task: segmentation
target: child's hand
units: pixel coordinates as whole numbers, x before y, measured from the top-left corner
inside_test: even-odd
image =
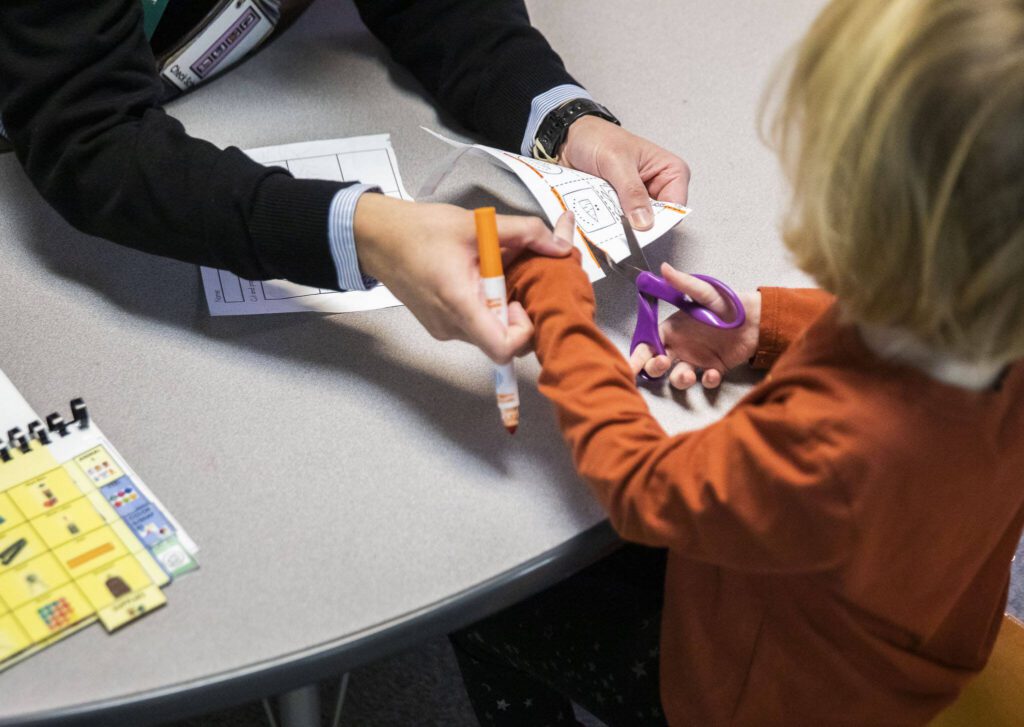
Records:
[[[667,352],[667,356],[652,356],[652,350],[643,343],[630,356],[630,365],[636,375],[643,369],[653,377],[659,377],[675,364],[668,381],[675,389],[687,389],[697,382],[697,369],[703,369],[702,384],[709,389],[717,387],[728,370],[749,360],[756,351],[760,318],[760,292],[740,293],[739,297],[746,311],[746,321],[737,329],[719,329],[698,322],[684,312],[678,311],[660,324],[661,337]],[[688,274],[677,271],[665,262],[661,269],[662,275],[672,286],[726,320],[735,314],[728,300],[720,295],[713,286]]]

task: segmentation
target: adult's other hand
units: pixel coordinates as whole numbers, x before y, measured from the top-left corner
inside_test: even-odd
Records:
[[[560,163],[607,180],[617,192],[622,208],[635,229],[644,230],[651,228],[655,219],[649,199],[686,204],[691,170],[683,159],[609,121],[591,115],[581,117],[572,123],[559,154]]]

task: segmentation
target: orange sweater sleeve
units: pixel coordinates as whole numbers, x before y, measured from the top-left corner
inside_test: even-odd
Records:
[[[624,539],[653,546],[668,547],[694,558],[743,569],[782,572],[824,570],[845,559],[853,536],[845,494],[828,465],[827,442],[811,437],[791,409],[793,396],[762,405],[738,407],[718,423],[698,431],[669,437],[650,414],[624,358],[600,331],[593,319],[595,304],[592,290],[575,253],[570,259],[528,258],[510,268],[508,276],[512,296],[522,302],[536,326],[535,347],[542,369],[538,388],[556,407],[559,424],[577,467],[607,511],[614,527]]]
[[[799,289],[772,287],[761,287],[761,316],[757,349],[751,361],[751,366],[758,369],[766,369],[771,367],[777,359],[800,334],[836,300],[833,295],[819,289]]]

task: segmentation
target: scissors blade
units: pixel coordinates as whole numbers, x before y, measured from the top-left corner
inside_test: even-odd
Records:
[[[601,248],[589,240],[586,236],[582,236],[592,256],[597,262],[600,269],[605,276],[609,276],[613,273],[622,274],[622,271],[617,268],[609,255]]]
[[[620,218],[629,251],[628,265],[641,271],[651,272],[652,270],[640,245],[633,229],[626,217],[623,214]]]
[[[630,255],[621,261],[616,262],[613,257],[597,244],[592,242],[586,235],[580,234],[605,276],[609,276],[613,273],[635,283],[639,275],[644,272],[650,272],[650,268],[630,227],[623,217],[627,238],[627,243],[630,249]],[[640,265],[633,264],[634,261],[638,261]]]
[[[639,275],[646,271],[632,265],[625,260],[617,262],[605,250],[588,239],[584,239],[602,271],[607,277],[613,273],[633,283],[635,283]]]

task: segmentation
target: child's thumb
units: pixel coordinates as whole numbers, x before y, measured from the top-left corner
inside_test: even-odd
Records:
[[[678,291],[688,296],[698,304],[709,309],[719,316],[728,316],[730,312],[730,305],[712,285],[692,275],[677,270],[667,263],[663,263],[661,269],[662,276]]]

